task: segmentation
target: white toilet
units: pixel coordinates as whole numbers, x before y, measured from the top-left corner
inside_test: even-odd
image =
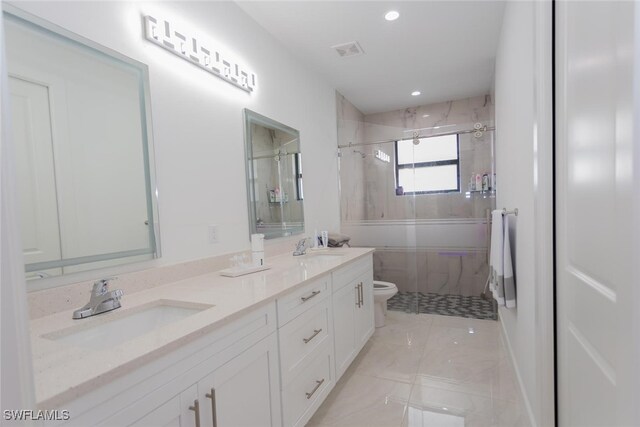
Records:
[[[385,319],[387,312],[387,301],[399,291],[394,283],[379,281],[374,281],[373,284],[374,305],[375,327],[381,327],[385,325]]]

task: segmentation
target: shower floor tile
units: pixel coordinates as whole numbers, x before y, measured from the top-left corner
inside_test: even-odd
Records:
[[[388,310],[399,311],[410,313],[434,314],[439,315],[463,317],[468,318],[497,320],[497,316],[493,300],[487,301],[478,296],[444,295],[432,293],[410,292],[398,292],[394,297],[388,300],[387,305]]]

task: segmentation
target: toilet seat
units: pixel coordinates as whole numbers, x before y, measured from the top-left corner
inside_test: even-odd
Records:
[[[396,294],[398,290],[395,284],[389,282],[379,281],[373,281],[373,288],[374,296],[381,296],[388,295],[392,296]]]

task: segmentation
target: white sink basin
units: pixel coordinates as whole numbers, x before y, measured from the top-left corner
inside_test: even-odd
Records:
[[[213,307],[212,305],[187,303],[178,301],[160,300],[142,306],[126,310],[121,309],[95,316],[88,319],[78,320],[79,325],[44,335],[43,338],[69,344],[69,345],[97,349],[105,349],[135,338],[177,321],[182,320],[203,310]]]

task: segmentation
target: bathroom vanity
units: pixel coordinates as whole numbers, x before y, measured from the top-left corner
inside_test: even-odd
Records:
[[[64,421],[46,421],[42,425],[99,426],[218,426],[241,425],[264,426],[302,426],[309,420],[374,331],[372,249],[350,248],[296,257],[287,254],[269,259],[272,270],[230,279],[213,273],[123,296],[121,309],[87,319],[74,321],[66,311],[32,321],[32,340],[38,408],[68,410],[71,419]]]

